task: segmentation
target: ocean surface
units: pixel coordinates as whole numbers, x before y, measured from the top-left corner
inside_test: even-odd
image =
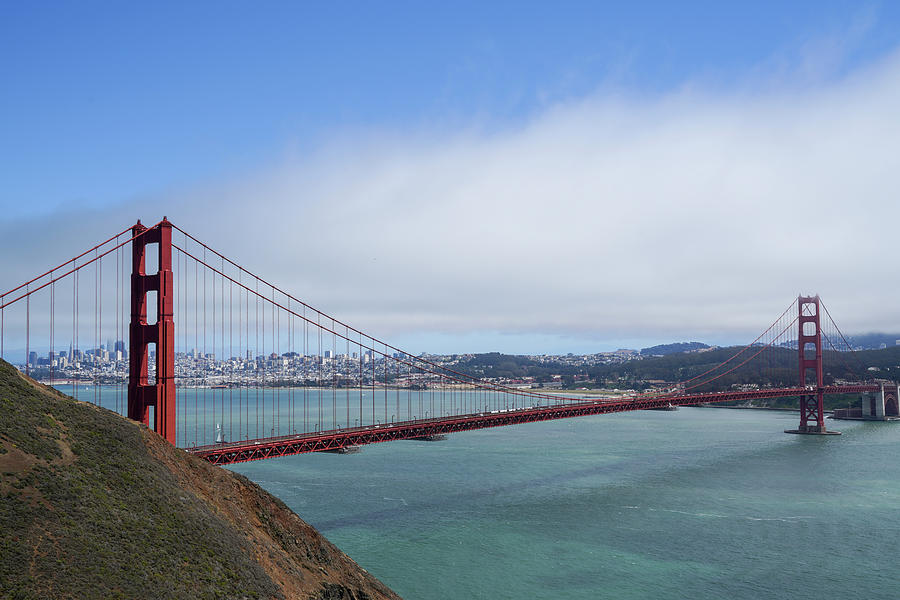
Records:
[[[845,434],[832,437],[784,435],[783,430],[797,425],[797,413],[684,407],[674,412],[649,411],[578,418],[454,434],[439,442],[401,441],[366,446],[357,454],[308,454],[230,466],[280,498],[370,572],[408,600],[427,599],[763,598],[900,598],[900,581],[895,572],[900,553],[900,423],[826,422]],[[104,406],[116,401],[113,391],[101,394]]]
[[[845,433],[839,437],[794,436],[782,433],[797,422],[797,414],[769,411],[683,408],[675,412],[647,412],[586,417],[455,434],[440,442],[403,441],[366,446],[356,455],[314,454],[231,466],[276,495],[363,566],[407,599],[515,598],[578,599],[676,598],[741,599],[778,598],[899,598],[900,589],[896,568],[900,547],[900,423],[827,422]]]

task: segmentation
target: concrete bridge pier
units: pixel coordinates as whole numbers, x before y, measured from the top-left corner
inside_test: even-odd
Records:
[[[900,385],[893,383],[882,383],[880,391],[873,394],[867,394],[868,398],[864,397],[862,405],[862,417],[866,419],[877,420],[887,420],[891,418],[900,418],[900,407],[898,407],[898,399],[900,399]]]

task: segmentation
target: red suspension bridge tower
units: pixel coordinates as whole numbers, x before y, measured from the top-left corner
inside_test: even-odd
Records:
[[[128,417],[149,426],[149,407],[154,406],[154,430],[171,443],[176,444],[176,425],[175,352],[175,332],[173,308],[172,233],[172,224],[164,217],[160,223],[149,229],[138,222],[132,229],[133,238],[132,245],[131,306],[128,399]],[[147,246],[158,244],[158,273],[146,274]],[[148,292],[157,292],[156,322],[148,325]],[[148,377],[149,345],[156,344],[155,361],[155,381],[151,384]]]
[[[839,432],[827,432],[824,420],[824,395],[822,337],[820,315],[821,306],[819,296],[799,296],[797,301],[798,311],[798,337],[799,383],[804,390],[800,397],[800,424],[797,430],[784,430],[788,433],[830,435],[839,435]]]

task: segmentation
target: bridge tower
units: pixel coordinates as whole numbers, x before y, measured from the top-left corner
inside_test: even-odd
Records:
[[[149,406],[155,407],[154,430],[174,445],[176,441],[175,433],[176,413],[175,403],[174,354],[175,333],[173,311],[172,226],[165,217],[160,223],[149,229],[139,222],[132,228],[133,236],[141,235],[132,240],[133,259],[131,281],[131,304],[128,400],[128,417],[149,426]],[[146,274],[146,259],[147,245],[158,244],[158,273]],[[157,292],[156,323],[147,323],[148,301],[148,292]],[[148,382],[149,344],[155,344],[156,377],[153,383]]]
[[[786,433],[832,435],[839,435],[839,432],[830,432],[825,429],[823,404],[824,392],[820,314],[820,300],[818,296],[798,296],[798,346],[799,368],[799,385],[806,390],[800,397],[800,424],[797,430],[786,430]]]

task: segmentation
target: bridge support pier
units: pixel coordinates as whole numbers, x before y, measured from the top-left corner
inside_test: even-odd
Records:
[[[174,361],[174,317],[171,224],[164,218],[162,222],[150,230],[139,222],[132,228],[133,235],[143,234],[132,241],[133,261],[131,280],[131,310],[129,355],[128,417],[149,426],[149,407],[154,406],[154,430],[172,444],[176,445],[176,424]],[[154,243],[158,245],[158,273],[146,274],[146,246]],[[152,324],[147,323],[147,294],[157,291],[156,322]],[[150,344],[156,344],[155,362],[156,370],[154,383],[149,383],[148,365]]]
[[[880,391],[866,395],[869,397],[863,398],[860,417],[869,420],[895,420],[900,419],[900,405],[898,405],[898,399],[900,399],[900,386],[894,383],[881,383],[881,387]]]
[[[800,424],[797,430],[784,430],[787,434],[840,435],[840,432],[827,431],[824,420],[824,409],[823,405],[824,391],[820,318],[820,304],[819,295],[810,297],[798,296],[798,341],[800,385],[808,391],[800,399]]]

